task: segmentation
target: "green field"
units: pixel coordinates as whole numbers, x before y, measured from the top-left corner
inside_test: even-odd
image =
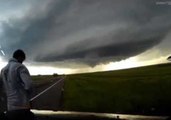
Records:
[[[63,110],[80,111],[102,112],[119,113],[139,114],[154,115],[166,115],[171,113],[171,64],[160,64],[162,65],[157,65],[130,69],[114,71],[105,72],[101,72],[82,74],[68,75],[65,81],[64,91]]]
[[[171,111],[171,64],[159,64],[161,65],[156,65],[144,67],[134,68],[130,69],[113,71],[103,72],[89,73],[83,74],[67,75],[65,82],[64,89],[62,110],[79,111],[97,112],[118,113],[136,114],[155,115],[170,115]],[[38,75],[40,76],[33,76],[34,83],[37,89],[37,90],[41,91],[54,82],[53,79],[56,79],[56,76],[44,76]],[[5,103],[0,103],[0,107],[4,107]],[[51,97],[46,99],[52,99]],[[1,108],[1,111],[5,110]],[[1,96],[1,90],[0,93]]]

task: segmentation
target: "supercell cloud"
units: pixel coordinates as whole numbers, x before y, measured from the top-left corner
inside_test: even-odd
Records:
[[[14,1],[2,8],[0,3],[1,10],[4,14],[0,16],[0,44],[6,55],[6,58],[9,58],[14,50],[19,48],[25,50],[29,60],[33,62],[60,62],[62,61],[83,63],[92,66],[113,61],[119,61],[134,56],[138,55],[164,42],[168,42],[165,44],[170,44],[170,41],[166,41],[164,40],[171,30],[171,5],[167,4],[157,4],[157,0],[84,0],[32,0],[28,1],[14,0]],[[158,47],[162,50],[163,47]]]

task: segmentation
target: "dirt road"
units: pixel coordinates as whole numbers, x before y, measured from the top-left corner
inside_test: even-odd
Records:
[[[36,88],[37,93],[32,99],[32,107],[33,109],[44,110],[59,110],[61,108],[63,89],[64,83],[64,79],[66,78],[62,77],[57,77],[59,78],[54,79],[52,83],[50,84],[45,84],[45,85],[40,87],[40,86]]]

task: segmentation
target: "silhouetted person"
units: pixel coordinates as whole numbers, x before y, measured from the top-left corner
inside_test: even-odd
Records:
[[[16,50],[13,54],[13,58],[10,59],[8,63],[1,71],[1,79],[2,79],[6,94],[7,98],[7,111],[6,116],[8,120],[32,120],[34,119],[34,115],[33,114],[30,110],[31,107],[29,102],[31,93],[32,91],[32,82],[31,77],[28,70],[22,63],[25,59],[26,58],[25,53],[21,50]]]

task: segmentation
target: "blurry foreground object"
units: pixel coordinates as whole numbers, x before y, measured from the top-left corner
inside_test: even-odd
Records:
[[[170,56],[166,59],[169,61],[171,61],[171,56]]]

